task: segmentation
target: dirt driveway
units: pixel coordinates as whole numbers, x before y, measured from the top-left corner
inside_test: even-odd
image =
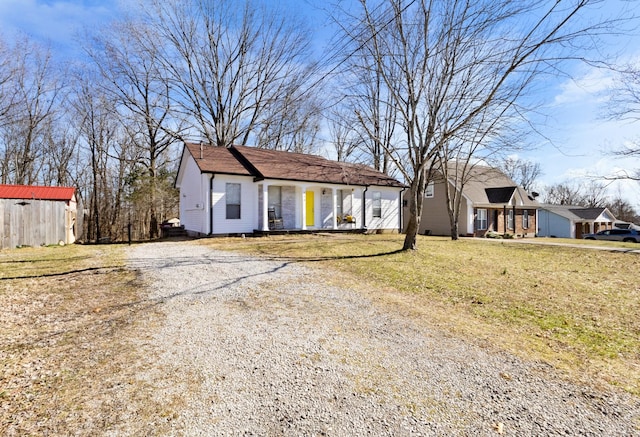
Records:
[[[640,435],[640,405],[637,399],[622,393],[606,392],[564,381],[544,363],[525,362],[510,355],[486,349],[452,337],[384,303],[376,289],[363,293],[328,285],[327,272],[316,271],[298,264],[272,261],[231,253],[215,251],[193,242],[167,242],[130,247],[128,265],[140,271],[149,288],[149,298],[159,302],[164,319],[149,339],[140,339],[141,346],[155,353],[159,360],[138,378],[153,387],[153,396],[167,405],[166,419],[174,435],[281,435],[302,436],[407,435]],[[133,424],[123,424],[116,433],[131,432]]]

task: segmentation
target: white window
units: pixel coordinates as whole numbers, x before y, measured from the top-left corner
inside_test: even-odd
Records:
[[[477,209],[476,218],[476,229],[479,230],[486,230],[487,228],[487,209]]]
[[[339,188],[336,192],[336,213],[337,217],[342,217],[343,211],[343,190]]]
[[[241,219],[241,184],[237,183],[226,183],[226,191],[225,195],[226,201],[226,219]]]
[[[275,212],[276,217],[281,218],[282,216],[282,203],[281,186],[268,186],[268,208],[272,208]]]
[[[507,228],[511,230],[515,229],[514,228],[514,210],[512,209],[511,208],[508,212]]]
[[[382,209],[381,204],[381,193],[377,191],[372,192],[373,204],[373,217],[376,218],[381,218]]]
[[[432,181],[428,183],[425,189],[425,194],[424,192],[425,198],[433,198],[434,196],[434,182]]]
[[[528,229],[529,227],[529,219],[528,210],[523,210],[522,221],[522,225],[523,229]]]

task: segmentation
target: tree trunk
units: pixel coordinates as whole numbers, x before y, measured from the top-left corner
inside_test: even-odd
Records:
[[[459,239],[459,225],[457,217],[453,220],[451,224],[451,240],[455,241]]]
[[[414,182],[411,184],[409,202],[409,218],[403,246],[403,250],[417,250],[417,236],[419,232],[422,208],[422,204],[424,189],[424,177],[418,177],[414,178]]]

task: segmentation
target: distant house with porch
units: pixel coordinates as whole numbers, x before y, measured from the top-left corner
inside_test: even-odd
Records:
[[[0,228],[2,232],[1,249],[12,248],[23,246],[36,246],[58,244],[72,244],[76,241],[77,215],[77,205],[74,187],[58,187],[15,185],[0,185]]]
[[[176,180],[176,186],[180,191],[180,221],[190,235],[231,235],[278,231],[331,231],[350,230],[399,232],[401,228],[401,193],[406,187],[395,179],[366,166],[334,161],[313,155],[262,149],[244,146],[219,147],[190,143],[185,143]]]
[[[616,220],[612,213],[606,208],[590,208],[567,205],[556,205],[544,204],[540,206],[538,218],[538,236],[543,237],[572,238],[581,239],[584,234],[597,232],[601,230],[612,229]]]
[[[462,185],[459,180],[436,178],[428,184],[425,191],[419,233],[446,236],[452,235],[446,200],[445,184],[448,184],[451,191],[456,187],[462,186],[462,197],[459,218],[459,235],[482,237],[489,231],[523,237],[535,237],[538,201],[498,169],[487,166],[477,165],[468,170]]]

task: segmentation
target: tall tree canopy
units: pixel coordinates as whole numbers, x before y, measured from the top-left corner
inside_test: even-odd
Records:
[[[362,68],[370,68],[384,84],[384,104],[392,107],[396,114],[399,134],[390,141],[380,142],[410,187],[408,198],[409,214],[404,249],[415,249],[424,192],[432,162],[448,146],[468,140],[490,137],[489,133],[504,126],[499,121],[518,115],[526,105],[523,99],[545,73],[556,73],[564,60],[585,56],[580,50],[613,25],[611,20],[590,21],[589,12],[605,5],[602,0],[549,1],[545,0],[411,0],[383,0],[375,2],[360,0],[358,10],[351,14],[352,23],[342,26],[351,43],[350,55],[367,60],[359,63]]]

